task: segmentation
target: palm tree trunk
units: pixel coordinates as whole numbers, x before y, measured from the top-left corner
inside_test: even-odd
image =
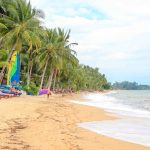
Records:
[[[51,89],[52,80],[54,73],[54,68],[53,70],[52,68],[51,73],[49,77],[48,85],[48,89]]]
[[[8,63],[10,60],[14,50],[16,46],[17,41],[12,48],[7,58],[6,63],[3,67],[0,73],[0,86],[1,84],[4,76],[4,72],[6,68]]]
[[[33,67],[33,62],[31,65],[29,76],[30,74],[30,78],[31,80],[31,76]]]
[[[30,57],[28,61],[27,76],[27,85],[29,85],[29,84],[30,80],[29,82],[30,78],[29,80],[30,76]]]
[[[33,62],[31,65],[31,67],[27,66],[29,67],[27,75],[27,85],[31,84],[30,83],[32,71],[33,66]]]
[[[48,87],[50,78],[50,77],[49,75],[47,82],[48,83],[44,86],[47,87]]]
[[[53,88],[53,92],[55,89],[56,77],[56,73],[54,73],[54,77]]]
[[[41,91],[43,84],[44,78],[46,71],[48,63],[48,59],[47,59],[43,72],[41,80],[40,88],[39,88]]]

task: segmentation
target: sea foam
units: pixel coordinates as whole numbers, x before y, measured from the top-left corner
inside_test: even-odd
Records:
[[[108,94],[102,94],[90,93],[92,94],[85,95],[83,96],[85,100],[84,102],[73,101],[76,103],[95,107],[102,108],[107,111],[113,113],[119,117],[120,119],[104,121],[101,121],[87,122],[79,124],[79,127],[85,128],[97,133],[110,137],[117,139],[143,145],[146,146],[150,146],[150,113],[149,111],[136,108],[131,107],[133,106],[123,104],[120,100],[114,97],[109,96],[109,92]]]

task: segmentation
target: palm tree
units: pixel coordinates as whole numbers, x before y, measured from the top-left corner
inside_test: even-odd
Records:
[[[73,55],[77,53],[76,52],[69,48],[73,45],[77,45],[77,43],[69,43],[70,34],[70,30],[67,32],[66,32],[62,29],[58,28],[56,31],[56,35],[57,39],[56,40],[57,44],[55,46],[55,51],[53,51],[54,53],[51,58],[52,61],[51,62],[50,73],[48,83],[48,88],[50,89],[52,84],[52,80],[54,77],[54,82],[53,89],[54,89],[56,77],[56,71],[57,73],[64,67],[63,65],[67,63],[71,63],[70,62],[74,63],[78,62],[77,58]]]
[[[42,41],[42,46],[39,50],[38,48],[39,58],[41,62],[40,65],[40,69],[43,69],[43,73],[41,79],[41,81],[39,89],[41,89],[43,85],[45,74],[47,70],[48,64],[52,63],[51,62],[50,60],[53,50],[54,52],[54,43],[56,35],[55,34],[55,30],[50,29],[48,30],[47,28],[46,33],[46,34]]]
[[[0,36],[2,39],[3,46],[7,48],[8,49],[10,49],[7,60],[6,59],[6,64],[8,63],[11,57],[14,50],[16,50],[21,51],[23,43],[25,43],[32,49],[33,44],[36,46],[34,47],[38,47],[40,43],[40,39],[37,35],[37,34],[39,30],[40,22],[38,19],[37,13],[39,16],[39,11],[38,11],[35,9],[33,9],[30,3],[31,2],[27,2],[24,0],[12,0],[5,3],[8,5],[4,5],[5,7],[5,15],[1,14],[0,17]],[[3,76],[4,70],[5,70],[7,65],[4,65],[0,73],[0,83],[1,83]]]
[[[63,66],[63,62],[68,56],[68,59],[71,52],[72,51],[68,48],[72,45],[69,42],[69,36],[70,32],[71,31],[67,32],[64,31],[59,28],[57,29],[47,29],[46,32],[47,34],[43,40],[43,47],[40,49],[39,49],[41,64],[41,68],[43,69],[43,73],[41,79],[40,89],[42,88],[44,79],[46,72],[47,72],[48,76],[48,81],[47,85],[50,90],[51,86],[53,77],[54,79],[54,85],[55,83],[56,75]],[[48,73],[47,70],[47,68],[49,68]],[[67,44],[69,43],[69,45]]]
[[[70,48],[73,47],[71,46],[78,45],[77,43],[71,43],[69,42],[70,34],[70,30],[67,32],[64,31],[64,29],[57,28],[59,29],[57,30],[59,39],[58,41],[61,43],[61,47],[59,47],[58,52],[59,56],[60,54],[60,58],[62,61],[61,67],[62,65],[62,67],[58,69],[59,68],[55,68],[53,65],[54,71],[55,69],[54,75],[53,90],[55,87],[55,82],[56,78],[55,71],[57,74],[61,72],[61,70],[64,70],[68,68],[65,66],[69,66],[70,65],[74,67],[77,66],[78,62],[78,60],[75,55],[76,55],[76,52]],[[50,83],[49,85],[51,85]]]
[[[6,63],[7,56],[8,54],[6,50],[2,49],[1,51],[0,49],[0,68],[4,66]]]

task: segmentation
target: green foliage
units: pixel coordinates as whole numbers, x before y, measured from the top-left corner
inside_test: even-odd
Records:
[[[105,76],[100,73],[99,74],[98,68],[94,68],[87,66],[81,65],[77,64],[79,65],[73,67],[72,65],[66,67],[68,68],[63,68],[63,70],[61,74],[60,79],[61,84],[64,88],[68,87],[66,88],[72,89],[76,91],[77,90],[90,90],[90,91],[94,90],[98,90],[109,89],[110,87],[106,80]]]
[[[79,90],[99,90],[108,89],[111,87],[107,82],[105,75],[99,72],[98,68],[93,68],[89,66],[80,65],[75,52],[72,47],[79,44],[75,43],[70,43],[70,30],[66,31],[60,28],[54,29],[47,29],[41,26],[41,22],[39,18],[44,16],[42,11],[34,9],[28,1],[24,0],[0,0],[0,35],[1,49],[8,49],[8,51],[4,50],[0,52],[0,64],[3,68],[0,74],[0,81],[4,72],[8,73],[5,70],[7,64],[10,60],[12,51],[16,49],[20,52],[21,62],[21,79],[26,86],[23,87],[24,90],[34,95],[37,94],[38,89],[42,87],[46,87],[56,89],[62,89],[78,91]]]
[[[26,91],[29,95],[37,95],[38,93],[39,88],[34,84],[36,83],[30,83],[32,84],[23,86],[22,90]]]
[[[107,83],[103,85],[103,88],[107,90],[112,88],[112,87],[111,83]]]
[[[3,67],[6,63],[7,56],[8,54],[6,50],[2,49],[0,51],[0,67]]]
[[[139,85],[138,83],[134,82],[122,81],[124,82],[116,82],[113,84],[113,88],[115,89],[126,90],[150,90],[150,86],[146,85]]]

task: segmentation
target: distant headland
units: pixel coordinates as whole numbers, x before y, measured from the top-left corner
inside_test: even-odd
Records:
[[[116,82],[113,84],[112,85],[113,90],[114,89],[127,90],[150,90],[150,86],[149,85],[145,85],[139,84],[136,82],[122,81],[124,82]]]

